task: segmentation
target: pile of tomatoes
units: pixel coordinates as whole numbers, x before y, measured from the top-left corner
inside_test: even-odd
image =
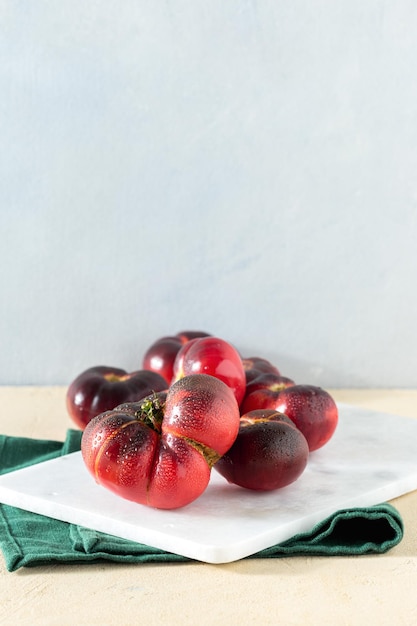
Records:
[[[129,373],[121,369],[104,366],[92,367],[80,374],[69,386],[66,398],[68,412],[78,427],[83,430],[81,450],[85,464],[97,482],[125,499],[160,509],[173,509],[187,505],[200,496],[208,485],[213,467],[230,483],[252,490],[273,490],[287,486],[300,477],[307,465],[309,454],[327,443],[335,431],[338,420],[337,406],[330,394],[320,387],[300,384],[281,374],[276,366],[262,357],[242,357],[234,346],[223,339],[198,331],[185,331],[172,336],[162,337],[152,344],[144,355],[142,369]]]

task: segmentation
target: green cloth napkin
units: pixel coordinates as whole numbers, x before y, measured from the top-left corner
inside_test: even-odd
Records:
[[[60,562],[91,562],[103,560],[132,563],[159,562],[189,562],[191,559],[152,547],[123,539],[6,505],[0,504],[0,545],[8,571],[14,571],[24,566],[29,567]],[[386,552],[400,542],[403,536],[403,523],[400,515],[394,507],[387,503],[376,506],[340,510],[315,526],[312,531],[298,534],[286,541],[257,553],[248,558],[271,558],[306,555],[325,556],[357,555]],[[23,467],[76,451],[80,449],[81,431],[70,429],[64,442],[16,437],[0,435],[0,475]]]

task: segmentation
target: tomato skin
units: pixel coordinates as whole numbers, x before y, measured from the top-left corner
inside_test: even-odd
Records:
[[[229,343],[220,338],[211,336],[209,337],[195,338],[187,342],[179,351],[175,360],[173,368],[173,380],[177,381],[184,376],[200,373],[210,375],[221,380],[229,386],[233,391],[239,406],[242,401],[245,393],[246,385],[246,376],[242,360],[238,351]]]
[[[192,439],[213,450],[220,456],[229,449],[236,437],[239,429],[239,420],[224,420],[224,414],[236,413],[236,401],[232,390],[212,376],[202,374],[189,376],[181,379],[175,383],[175,393],[167,395],[165,408],[166,414],[163,424],[163,430],[178,436]],[[206,377],[206,384],[203,390],[196,393],[200,387],[201,376]]]
[[[303,433],[308,442],[309,446],[310,452],[314,451],[324,446],[332,437],[336,429],[338,422],[338,409],[336,403],[330,394],[319,386],[298,384],[287,388],[281,391],[278,395],[274,407],[278,411],[285,413],[294,423],[299,430]]]
[[[262,374],[267,373],[272,373],[278,376],[280,375],[280,371],[276,366],[266,359],[261,357],[251,356],[242,359],[242,363],[245,371],[246,379],[246,383],[250,382],[255,378]]]
[[[233,445],[215,465],[215,469],[229,482],[244,488],[259,491],[268,491],[282,488],[296,481],[306,468],[309,452],[307,440],[286,415],[273,410],[255,410],[241,416],[239,433]]]
[[[82,455],[86,466],[97,482],[123,498],[157,508],[168,509],[182,507],[196,499],[207,488],[213,463],[231,446],[237,435],[239,427],[239,409],[233,393],[222,381],[203,374],[186,377],[177,382],[166,392],[156,393],[139,402],[123,404],[98,416],[89,422],[83,433],[81,444]]]
[[[138,400],[146,396],[153,391],[161,391],[167,388],[167,384],[164,378],[155,372],[144,370],[140,370],[129,373],[122,369],[108,366],[94,366],[84,371],[76,377],[68,387],[66,395],[66,404],[69,415],[82,431],[89,421],[98,415],[117,406],[123,402],[130,402]]]
[[[193,501],[202,494],[208,485],[210,479],[211,469],[209,465],[202,454],[186,440],[167,434],[160,439],[153,469],[150,479],[147,500],[149,505],[161,509],[169,509],[182,507]]]
[[[189,341],[199,337],[207,337],[211,335],[203,331],[188,331],[181,331],[175,335],[161,337],[154,342],[147,350],[143,358],[142,365],[144,369],[153,371],[161,375],[169,385],[173,377],[173,365],[177,354],[181,347]]]
[[[97,457],[105,452],[107,445],[116,434],[128,423],[132,421],[131,417],[124,414],[116,409],[116,410],[104,412],[91,420],[83,433],[81,443],[81,449],[84,461],[89,469],[94,473],[97,462]]]

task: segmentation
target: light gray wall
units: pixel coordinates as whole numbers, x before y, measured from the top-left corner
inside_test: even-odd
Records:
[[[416,280],[417,192],[417,4],[412,0],[211,0],[135,0],[10,2],[0,0],[0,294],[0,384],[67,384],[83,369],[99,363],[137,369],[147,345],[159,336],[185,329],[203,329],[233,342],[245,356],[257,354],[273,360],[283,372],[301,382],[331,386],[417,386]]]

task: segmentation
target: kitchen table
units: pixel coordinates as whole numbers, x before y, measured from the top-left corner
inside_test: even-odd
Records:
[[[243,624],[326,625],[389,624],[412,626],[417,624],[417,490],[390,501],[404,518],[404,539],[386,554],[349,557],[294,557],[274,559],[245,559],[228,564],[216,565],[195,562],[128,565],[103,562],[92,564],[51,565],[8,572],[0,553],[0,624],[11,625],[110,625],[151,624],[184,625]],[[59,440],[64,440],[68,428],[75,428],[65,410],[65,387],[9,387],[0,387],[0,434]],[[361,389],[336,389],[329,391],[337,401],[417,419],[417,390]]]

